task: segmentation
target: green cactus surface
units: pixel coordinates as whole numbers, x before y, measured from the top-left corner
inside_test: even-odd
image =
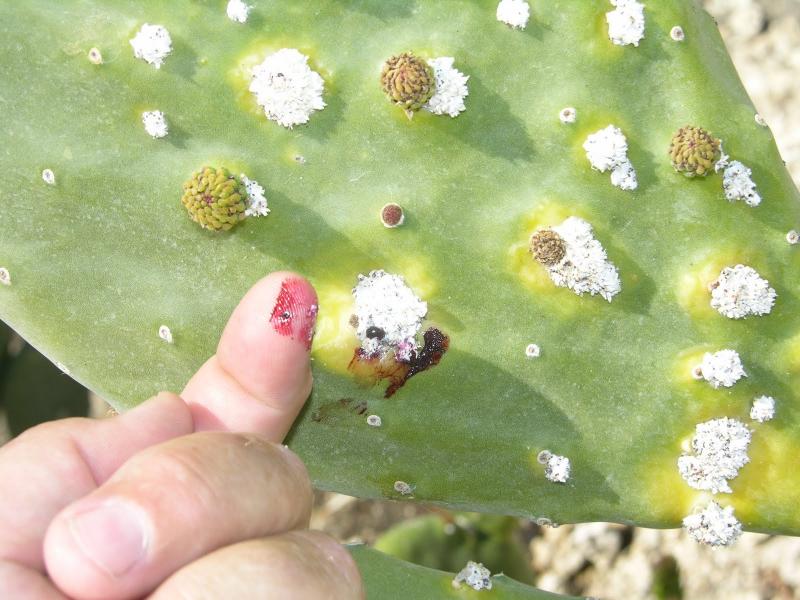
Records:
[[[305,460],[316,486],[362,497],[407,500],[562,523],[600,520],[672,528],[711,500],[711,489],[690,488],[677,467],[699,423],[727,417],[743,422],[752,434],[748,461],[714,498],[749,530],[800,535],[800,479],[796,466],[800,437],[800,246],[787,243],[787,231],[800,228],[800,198],[782,162],[769,129],[758,124],[712,19],[692,0],[647,1],[645,35],[636,45],[617,46],[609,39],[606,0],[532,0],[526,29],[513,29],[495,19],[495,0],[275,0],[257,3],[245,24],[226,18],[224,1],[27,0],[11,6],[0,24],[0,103],[4,117],[0,211],[0,266],[8,271],[0,289],[0,317],[74,377],[123,411],[162,389],[177,390],[211,354],[229,314],[247,289],[267,272],[286,268],[305,274],[318,290],[320,306],[313,351],[314,392],[286,442]],[[464,109],[438,115],[421,108],[410,121],[383,93],[380,73],[386,60],[408,51],[427,61],[446,56],[468,80]],[[245,175],[263,186],[271,213],[219,232],[198,228],[182,205],[183,184],[203,165]],[[373,324],[360,339],[352,292],[360,276],[380,271],[400,276],[427,308],[412,348],[380,355],[392,335]],[[269,118],[250,89],[254,67],[284,47],[298,72],[309,69],[308,90],[324,81],[323,98],[308,102],[308,113]],[[569,216],[584,219],[608,256],[599,286],[579,277],[556,282],[576,260],[569,250],[535,260],[530,237],[543,230],[561,231]],[[722,139],[723,170],[690,179],[674,170],[669,148],[674,133],[689,124]],[[160,24],[170,32],[172,47],[158,67],[134,56],[130,41],[145,23]],[[735,349],[747,376],[729,388],[698,368],[707,353]],[[627,143],[594,170],[587,156],[590,135],[619,128]],[[776,399],[775,419],[762,423],[749,419],[751,402],[762,394]],[[753,274],[731,267],[751,266],[769,285],[753,282],[757,303],[729,287]],[[147,135],[142,112],[162,110],[170,130],[166,136]],[[404,223],[384,228],[380,210],[389,202],[403,207]],[[675,25],[684,29],[682,42],[669,35]],[[163,324],[171,333],[169,344],[158,333]]]
[[[572,597],[554,594],[532,588],[519,583],[502,574],[494,575],[492,579],[492,589],[476,591],[463,585],[459,588],[453,587],[454,574],[417,565],[410,564],[362,545],[353,545],[348,548],[363,574],[367,598],[377,598],[381,600],[405,600],[409,598],[468,600],[568,600]]]

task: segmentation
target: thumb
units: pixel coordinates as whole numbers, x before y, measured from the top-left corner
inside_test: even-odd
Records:
[[[233,312],[221,337],[216,354],[205,363],[186,385],[182,395],[192,411],[196,430],[220,430],[258,432],[275,441],[282,440],[310,393],[312,384],[309,355],[318,306],[316,294],[309,282],[297,274],[277,271],[259,281],[247,293]]]

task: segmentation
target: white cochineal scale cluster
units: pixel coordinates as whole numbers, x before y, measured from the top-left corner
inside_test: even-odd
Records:
[[[621,290],[621,282],[617,268],[610,262],[602,245],[594,236],[591,224],[573,215],[560,224],[550,228],[562,239],[565,249],[564,256],[554,264],[545,266],[551,279],[556,286],[568,288],[579,296],[585,294],[598,295],[610,302]]]
[[[135,57],[143,60],[155,67],[156,69],[160,69],[164,61],[172,51],[172,42],[171,37],[166,28],[160,25],[153,25],[144,23],[134,38],[129,41],[133,49]]]
[[[498,5],[496,11],[496,19],[514,29],[525,29],[528,23],[530,16],[530,7],[527,1],[523,0],[501,0]]]
[[[323,100],[324,82],[321,76],[309,67],[307,56],[292,48],[284,48],[264,58],[263,62],[253,69],[249,90],[255,95],[257,103],[263,108],[267,118],[291,130],[295,125],[307,123],[314,112],[324,109],[326,104]]]
[[[476,591],[487,590],[492,590],[491,572],[481,563],[477,563],[473,561],[468,561],[467,565],[457,574],[452,581],[453,588],[459,589],[463,583]]]
[[[469,76],[465,75],[454,67],[455,58],[451,57],[439,57],[427,61],[433,70],[435,82],[435,90],[433,95],[422,108],[435,115],[447,115],[454,118],[466,109],[465,100],[469,93],[467,84]]]
[[[624,46],[629,45],[638,46],[640,41],[644,38],[645,26],[644,5],[635,0],[609,0],[615,8],[606,14],[609,38],[615,45]]]
[[[690,487],[713,494],[734,492],[728,482],[737,477],[739,470],[749,462],[748,450],[753,432],[743,423],[735,418],[721,417],[698,424],[691,442],[691,449],[677,459],[679,474]],[[722,269],[718,278],[709,285],[710,305],[722,315],[733,320],[770,314],[778,294],[752,267],[740,264]],[[735,518],[733,507],[722,507],[713,499],[703,508],[685,518],[682,525],[695,540],[713,547],[726,546],[734,542],[742,531],[741,523]],[[732,387],[741,379],[747,376],[739,354],[733,349],[725,349],[712,353],[705,353],[701,364],[694,368],[693,377],[706,381],[715,389]],[[764,423],[775,417],[775,399],[770,396],[761,396],[754,399],[749,414],[754,423]]]
[[[627,139],[620,129],[614,125],[610,125],[588,136],[583,146],[592,168],[603,173],[610,171],[612,185],[626,191],[635,190],[638,186],[638,182],[636,172],[632,163],[628,157],[628,146]]]
[[[408,360],[418,347],[417,337],[428,310],[427,303],[420,299],[406,283],[402,276],[389,273],[383,270],[375,270],[366,275],[359,275],[357,284],[352,292],[354,299],[354,314],[353,323],[363,351],[368,356],[380,356],[388,352],[394,352],[399,361]]]

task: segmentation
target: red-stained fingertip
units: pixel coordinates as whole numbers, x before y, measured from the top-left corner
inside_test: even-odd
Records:
[[[280,442],[310,393],[312,383],[309,354],[318,307],[316,294],[310,283],[294,272],[273,273],[256,283],[247,293],[233,312],[219,342],[216,355],[207,361],[189,382],[181,395],[191,407],[196,429],[201,430],[216,429],[262,433],[274,441]]]
[[[281,284],[280,291],[270,317],[270,322],[277,333],[300,342],[310,351],[318,310],[317,297],[312,287],[304,279],[296,277],[287,277]]]

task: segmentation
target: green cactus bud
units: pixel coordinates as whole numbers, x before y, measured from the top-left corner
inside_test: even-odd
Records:
[[[184,183],[182,201],[188,212],[191,219],[205,228],[217,231],[222,230],[228,230],[245,218],[246,202],[247,193],[244,184],[224,168],[204,167]]]
[[[384,64],[381,75],[381,86],[388,98],[397,105],[404,109],[409,118],[413,118],[413,113],[421,108],[433,95],[435,91],[435,80],[433,68],[425,61],[416,56],[411,51],[390,57]]]
[[[721,141],[715,138],[705,129],[692,126],[685,126],[678,130],[672,139],[669,152],[673,167],[676,171],[684,173],[687,177],[704,176],[708,174],[721,156]]]
[[[530,241],[530,252],[537,261],[546,266],[553,266],[562,260],[566,253],[566,245],[560,235],[551,229],[543,229],[534,233]]]

